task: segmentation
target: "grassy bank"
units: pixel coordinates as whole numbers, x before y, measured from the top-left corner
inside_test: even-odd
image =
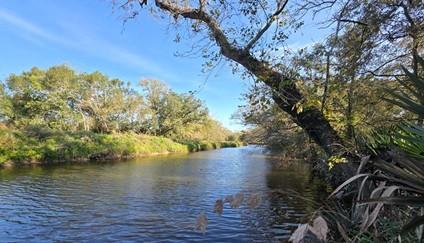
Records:
[[[80,161],[129,158],[168,153],[182,153],[199,151],[219,148],[224,147],[236,147],[241,145],[236,142],[188,142],[185,144],[175,142],[168,138],[151,136],[129,133],[103,134],[90,132],[67,132],[35,129],[22,131],[15,131],[2,127],[0,130],[0,165],[6,162],[13,163],[39,163],[69,161]]]

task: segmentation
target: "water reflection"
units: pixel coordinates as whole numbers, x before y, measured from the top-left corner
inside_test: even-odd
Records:
[[[276,241],[286,239],[298,221],[315,208],[314,202],[323,196],[321,184],[318,179],[312,179],[307,166],[301,163],[282,169],[273,169],[269,158],[263,154],[262,148],[245,147],[236,149],[226,149],[183,155],[174,155],[139,159],[131,161],[88,164],[74,164],[2,170],[0,174],[0,237],[1,241],[90,241],[155,241],[166,240],[226,242],[235,241]],[[264,197],[259,207],[252,210],[245,206],[233,209],[226,203],[222,217],[213,213],[213,206],[216,200],[238,192],[246,193],[245,199],[251,193],[259,193]],[[205,212],[209,221],[207,231],[204,235],[193,230],[196,218],[201,212]],[[290,190],[298,192],[303,198],[284,193]]]

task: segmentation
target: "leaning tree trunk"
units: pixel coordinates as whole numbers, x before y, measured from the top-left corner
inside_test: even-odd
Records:
[[[204,10],[205,4],[204,0],[198,2],[202,5],[197,9],[186,7],[182,7],[177,4],[168,1],[156,0],[155,2],[156,6],[163,10],[168,12],[175,17],[181,16],[185,18],[203,22],[208,28],[211,35],[219,47],[222,55],[238,63],[244,67],[273,90],[273,99],[280,108],[291,116],[294,122],[304,129],[305,132],[329,155],[340,154],[344,152],[342,144],[342,140],[319,109],[315,107],[306,108],[301,111],[296,110],[296,106],[302,104],[303,96],[293,80],[288,78],[282,73],[274,70],[271,64],[260,60],[250,53],[252,47],[260,38],[272,24],[276,17],[283,11],[285,4],[281,6],[271,17],[264,27],[257,34],[244,48],[240,48],[232,44],[227,38],[216,19],[215,19]]]
[[[274,101],[280,108],[291,116],[292,120],[304,130],[313,141],[323,149],[328,156],[337,155],[344,155],[349,156],[349,163],[343,163],[339,164],[329,173],[327,164],[321,160],[314,161],[314,171],[327,178],[331,185],[336,187],[355,174],[355,167],[352,163],[352,159],[349,154],[346,154],[346,150],[343,145],[343,141],[331,125],[319,108],[315,107],[310,107],[299,110],[297,107],[302,101],[304,97],[296,86],[295,81],[288,78],[281,73],[273,69],[269,63],[257,59],[247,52],[238,50],[233,48],[229,50],[225,49],[221,49],[223,55],[230,59],[235,61],[243,66],[268,86],[272,89],[273,93],[272,97]]]
[[[272,69],[271,65],[263,61],[260,61],[248,53],[233,50],[230,52],[222,52],[225,56],[239,63],[252,73],[272,89],[273,93],[272,97],[275,103],[284,111],[290,115],[293,121],[303,129],[314,142],[318,145],[330,156],[336,154],[340,154],[344,152],[343,141],[327,120],[322,112],[317,107],[308,107],[300,110],[295,108],[302,102],[304,97],[296,86],[294,80],[289,79],[279,72]]]

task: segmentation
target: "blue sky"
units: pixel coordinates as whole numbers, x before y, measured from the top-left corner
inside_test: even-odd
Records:
[[[243,91],[247,89],[249,83],[232,74],[227,65],[214,72],[209,78],[201,72],[202,59],[178,57],[174,55],[177,50],[185,50],[190,43],[173,43],[174,35],[168,33],[166,23],[152,17],[146,12],[134,21],[130,21],[123,30],[122,21],[117,13],[114,14],[109,0],[69,0],[65,1],[49,0],[13,0],[0,2],[0,51],[2,60],[0,64],[0,79],[4,79],[12,73],[20,73],[34,66],[45,68],[59,64],[66,64],[81,72],[90,72],[98,70],[111,77],[130,82],[135,85],[143,78],[154,78],[165,82],[173,89],[179,92],[185,92],[191,90],[199,90],[198,97],[204,101],[209,109],[212,116],[220,121],[227,127],[234,130],[240,130],[242,126],[231,120],[231,116],[242,102],[240,98]],[[288,45],[295,48],[307,45],[322,38],[323,34],[317,36],[316,25],[308,22],[304,30],[290,38]]]

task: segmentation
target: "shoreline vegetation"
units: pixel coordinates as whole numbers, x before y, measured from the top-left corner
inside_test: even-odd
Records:
[[[240,145],[241,135],[226,128],[211,116],[204,102],[197,97],[195,91],[176,92],[168,87],[166,83],[156,80],[142,80],[137,83],[126,83],[121,80],[111,78],[99,72],[86,73],[78,72],[65,65],[57,65],[44,70],[35,67],[20,74],[12,74],[0,83],[0,164],[16,164],[71,161],[122,159],[157,154],[191,152],[224,147],[232,147]]]
[[[63,160],[96,160],[135,157],[149,154],[197,151],[238,145],[239,141],[264,144],[271,149],[281,152],[282,163],[294,159],[310,160],[313,170],[323,176],[334,192],[310,218],[310,223],[300,225],[289,240],[294,243],[309,242],[424,242],[424,1],[362,1],[358,0],[334,1],[316,0],[300,1],[294,4],[287,0],[265,1],[215,1],[115,0],[112,5],[125,23],[147,14],[143,5],[169,24],[176,42],[188,41],[187,52],[178,49],[176,53],[203,59],[202,71],[210,72],[227,62],[233,73],[250,83],[242,97],[244,104],[239,106],[233,117],[247,127],[244,132],[234,133],[213,118],[203,101],[197,97],[201,89],[176,92],[159,80],[125,81],[107,76],[98,71],[90,73],[76,71],[65,65],[54,66],[45,70],[35,67],[20,74],[12,74],[0,82],[0,161],[12,161],[16,163]],[[314,23],[326,30],[318,42],[312,41],[305,45],[296,45],[297,32],[308,31],[311,15]],[[207,225],[207,217],[200,217],[202,225]],[[234,88],[229,83],[220,88]]]
[[[23,131],[12,130],[4,127],[0,127],[0,168],[7,167],[34,164],[44,164],[68,162],[78,162],[108,160],[123,160],[133,158],[175,153],[188,153],[223,148],[244,146],[241,141],[223,141],[219,142],[203,141],[196,141],[176,142],[168,138],[134,133],[130,132],[126,133],[119,133],[105,134],[90,132],[68,132],[49,130],[40,131],[36,134],[29,131]]]

